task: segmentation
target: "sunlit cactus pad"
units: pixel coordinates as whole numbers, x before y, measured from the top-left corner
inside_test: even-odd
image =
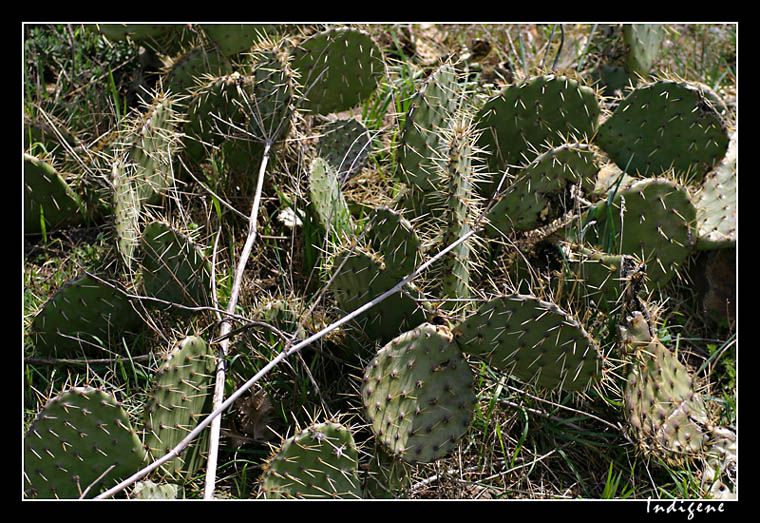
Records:
[[[644,176],[658,176],[671,168],[679,175],[698,180],[724,157],[730,140],[726,127],[717,111],[705,98],[698,88],[686,83],[669,80],[660,80],[631,91],[619,104],[611,115],[599,128],[596,142],[621,169]]]
[[[377,438],[395,455],[409,462],[430,462],[449,454],[468,429],[474,412],[475,397],[472,371],[447,328],[426,323],[397,337],[382,348],[371,361],[365,371],[362,383],[362,397],[365,413]]]
[[[697,211],[697,248],[705,250],[729,247],[736,244],[737,232],[737,201],[738,197],[737,174],[737,136],[736,132],[732,138],[727,155],[719,164],[712,173],[708,174],[702,186],[695,203]]]
[[[547,75],[528,78],[516,85],[509,86],[485,103],[479,112],[476,121],[482,133],[478,146],[488,152],[487,164],[494,177],[493,182],[483,184],[483,194],[490,197],[498,182],[498,178],[507,167],[525,165],[533,161],[547,145],[554,146],[571,141],[589,139],[595,134],[600,113],[599,101],[593,89],[567,77]]]
[[[570,391],[584,390],[601,378],[602,360],[598,346],[577,320],[556,305],[528,295],[513,294],[495,298],[481,305],[475,314],[466,319],[454,329],[455,338],[464,353],[482,359],[493,366],[526,381],[532,382],[549,389],[560,388]]]
[[[361,497],[361,487],[358,474],[358,452],[351,430],[335,420],[314,424],[282,442],[280,447],[265,466],[261,484],[261,491],[264,497],[272,499],[284,498],[309,499],[334,498],[357,499]]]
[[[301,105],[302,108],[319,114],[327,114],[350,109],[369,97],[376,88],[380,77],[385,70],[381,51],[368,33],[357,29],[343,27],[332,29],[314,35],[299,44],[294,53],[293,68],[300,73],[300,79],[306,98]]]
[[[93,497],[119,480],[129,476],[146,464],[146,453],[124,410],[111,394],[91,387],[74,387],[51,399],[34,420],[24,439],[24,495],[31,498],[80,498],[92,484],[85,497]]]
[[[152,389],[149,394],[143,413],[146,433],[146,446],[154,459],[158,459],[172,449],[192,431],[205,415],[209,413],[215,365],[212,353],[204,340],[196,336],[189,336],[181,341],[169,355],[167,360],[159,369]],[[191,449],[163,465],[162,469],[172,477],[178,477],[187,474],[192,474],[198,465],[196,457],[199,450],[196,444]]]

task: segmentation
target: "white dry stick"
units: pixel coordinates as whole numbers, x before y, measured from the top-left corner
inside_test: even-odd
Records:
[[[402,287],[435,262],[479,231],[481,227],[473,227],[470,231],[442,250],[394,286],[376,298],[358,308],[349,314],[290,348],[281,352],[248,381],[240,387],[216,408],[201,422],[178,444],[165,455],[108,490],[98,495],[95,499],[106,499],[121,491],[167,462],[175,458],[211,423],[216,419],[253,385],[284,359],[323,337],[328,333],[357,317],[394,294],[401,291]]]
[[[248,235],[237,266],[227,310],[229,314],[234,314],[239,296],[244,271],[254,243],[256,239],[258,216],[264,177],[270,153],[271,141],[266,140],[264,152],[258,175],[257,185],[250,217]],[[210,431],[206,478],[204,494],[204,499],[212,499],[214,494],[218,451],[221,428],[221,417],[217,416],[212,421]],[[227,335],[231,331],[232,323],[228,318],[222,322],[220,331],[221,345],[217,363],[216,380],[213,401],[214,411],[222,404],[224,397],[225,375],[225,363],[229,348],[230,339]]]

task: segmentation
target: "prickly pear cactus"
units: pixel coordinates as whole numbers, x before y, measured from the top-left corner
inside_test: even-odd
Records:
[[[300,43],[293,52],[292,68],[299,73],[305,99],[300,106],[305,110],[322,115],[346,110],[354,107],[369,97],[376,89],[379,79],[385,70],[381,51],[368,33],[358,29],[343,27],[330,29],[312,36]]]
[[[152,499],[161,500],[180,499],[184,497],[184,489],[179,484],[163,483],[157,484],[150,480],[144,480],[136,483],[132,492],[132,499]]]
[[[57,228],[78,224],[82,222],[84,217],[84,204],[76,193],[63,178],[53,165],[37,157],[24,153],[24,234],[31,234],[42,232],[42,219],[44,222],[46,231],[51,231]]]
[[[439,130],[445,129],[459,102],[457,79],[457,74],[452,64],[446,63],[434,71],[425,81],[413,98],[405,118],[398,149],[395,176],[407,186],[417,198],[423,198],[422,194],[437,190],[437,171],[436,158],[444,138]],[[424,214],[425,202],[410,202],[408,208],[415,210],[415,215]]]
[[[309,182],[311,204],[323,229],[331,235],[335,234],[339,238],[344,234],[353,234],[354,227],[348,206],[341,190],[341,183],[337,170],[333,163],[318,156],[312,161]]]
[[[662,42],[665,36],[665,30],[663,25],[657,24],[623,24],[623,37],[628,50],[626,57],[625,67],[630,77],[635,79],[647,77],[655,63],[659,54]]]
[[[570,391],[585,390],[602,378],[602,357],[598,345],[578,321],[554,304],[529,295],[514,294],[498,297],[482,304],[475,313],[459,324],[454,330],[455,340],[464,353],[483,360],[493,366],[528,382],[533,382],[542,387],[550,389],[560,388]]]
[[[43,499],[66,499],[95,496],[102,490],[129,476],[147,464],[145,450],[125,411],[112,395],[104,391],[90,387],[74,387],[51,399],[34,420],[24,438],[24,493],[26,497]]]
[[[270,499],[290,498],[295,499],[314,499],[333,498],[356,499],[361,498],[361,486],[358,473],[358,451],[351,430],[337,421],[329,421],[322,423],[316,423],[285,440],[265,465],[260,489],[263,496]]]
[[[87,275],[83,275],[65,283],[43,306],[32,321],[30,333],[37,350],[48,357],[61,358],[75,358],[85,356],[102,357],[104,351],[117,349],[121,344],[119,338],[137,332],[142,325],[142,320],[134,308],[132,301],[124,294],[117,284],[109,285]]]
[[[627,188],[616,193],[610,206],[606,200],[596,205],[592,215],[596,223],[589,227],[585,235],[586,240],[605,252],[625,254],[636,256],[646,264],[646,273],[651,284],[657,287],[664,286],[677,275],[680,267],[685,261],[694,247],[696,211],[689,194],[683,186],[664,178],[651,178],[638,181]]]
[[[707,176],[696,199],[695,204],[697,211],[697,248],[703,250],[718,249],[732,246],[736,244],[737,229],[737,200],[738,196],[737,179],[737,133],[733,134],[727,154],[714,171]]]
[[[278,26],[267,24],[199,24],[209,38],[225,56],[232,56],[242,52],[250,50],[256,43],[266,38],[267,34],[275,30]]]
[[[157,460],[173,448],[193,430],[199,421],[211,411],[211,398],[215,365],[213,355],[204,340],[195,336],[190,336],[181,341],[158,371],[153,388],[149,395],[144,410],[145,434],[145,442],[151,456]],[[162,466],[162,471],[172,478],[191,477],[200,465],[199,453],[202,448],[202,439],[193,441],[190,447],[180,455]]]
[[[617,106],[611,115],[599,128],[595,143],[606,152],[619,167],[629,173],[637,173],[641,176],[656,177],[671,169],[677,174],[698,183],[706,173],[724,157],[730,140],[725,125],[719,114],[698,89],[688,83],[671,80],[659,80],[632,90]]]
[[[218,77],[232,73],[232,66],[228,59],[216,47],[206,46],[198,46],[189,50],[174,60],[166,74],[165,87],[174,94],[185,95],[189,93],[206,74]]]
[[[509,86],[485,103],[476,116],[477,126],[483,131],[477,147],[486,150],[488,171],[493,174],[491,180],[481,184],[481,194],[488,198],[492,195],[504,171],[511,166],[525,165],[533,161],[546,146],[590,139],[596,132],[600,111],[599,101],[593,89],[567,77],[548,75],[528,78],[516,85]]]
[[[210,304],[211,282],[211,265],[200,248],[183,235],[164,222],[155,221],[146,226],[141,237],[141,247],[144,255],[141,259],[143,284],[146,295],[169,302],[169,308],[173,303],[188,307],[198,307]],[[192,311],[174,306],[178,314],[192,313]]]
[[[422,256],[419,250],[421,243],[410,223],[398,213],[387,208],[378,208],[367,226],[368,246],[357,245],[352,251],[345,245],[331,261],[331,273],[335,275],[332,287],[338,306],[346,312],[351,312],[390,289],[414,270]],[[400,292],[392,295],[379,304],[356,318],[365,333],[382,344],[400,333],[426,321],[426,304],[422,298],[422,294],[412,283],[406,283]]]
[[[475,397],[472,371],[446,327],[426,323],[397,337],[380,349],[365,369],[361,391],[365,414],[378,440],[395,456],[410,462],[430,462],[449,454],[468,429],[474,412]]]
[[[516,179],[507,185],[488,214],[490,225],[503,234],[508,234],[514,231],[527,231],[549,223],[570,209],[570,187],[575,184],[577,192],[588,193],[593,189],[599,168],[592,148],[586,144],[564,144],[543,153],[516,174]]]
[[[366,164],[371,150],[371,138],[368,129],[360,122],[353,118],[335,120],[326,124],[320,132],[320,136],[317,146],[317,155],[335,167],[339,181],[343,183],[359,173]]]

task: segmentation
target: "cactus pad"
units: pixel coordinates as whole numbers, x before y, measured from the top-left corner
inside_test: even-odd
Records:
[[[724,157],[728,146],[729,137],[725,126],[719,114],[697,88],[686,83],[669,80],[661,80],[632,90],[618,105],[610,116],[599,128],[596,142],[621,169],[644,176],[658,176],[672,168],[678,176],[687,176],[696,182]]]
[[[68,390],[52,399],[36,417],[24,438],[24,491],[26,496],[32,498],[55,498],[64,499],[79,498],[90,485],[95,484],[85,496],[93,497],[103,489],[132,474],[146,464],[146,453],[125,412],[111,394],[89,387],[77,387]],[[105,473],[98,483],[94,482]]]
[[[430,462],[449,454],[468,429],[473,416],[476,399],[473,387],[473,374],[447,328],[426,323],[399,336],[380,349],[365,370],[361,392],[365,413],[377,438],[395,455],[409,462]]]
[[[341,189],[340,179],[334,163],[317,156],[312,162],[309,182],[311,203],[324,230],[331,234],[335,234],[339,239],[342,234],[352,234],[354,229],[349,209]]]
[[[492,299],[480,306],[476,313],[465,320],[454,330],[456,340],[463,352],[478,358],[523,380],[534,382],[543,387],[552,389],[558,387],[570,391],[584,390],[601,377],[602,359],[596,343],[584,329],[578,321],[554,304],[527,295],[511,294]]]
[[[371,148],[371,138],[368,130],[362,123],[353,118],[332,121],[322,129],[318,144],[318,155],[334,166],[337,172],[338,179],[343,183],[360,172],[367,162]]]
[[[45,303],[32,322],[31,335],[37,349],[47,356],[61,358],[87,356],[102,357],[103,351],[118,345],[118,337],[129,332],[136,332],[142,324],[142,320],[135,310],[131,301],[119,289],[88,276],[81,276],[67,282]]]
[[[381,51],[368,33],[354,28],[335,28],[314,35],[299,44],[293,53],[293,68],[300,73],[300,79],[306,98],[301,105],[303,109],[319,114],[326,114],[343,111],[354,107],[369,97],[375,90],[380,77],[385,72]]]
[[[190,307],[204,306],[210,304],[211,280],[211,264],[198,246],[163,222],[153,222],[145,227],[140,241],[144,255],[142,259],[142,272],[145,291],[148,296]],[[186,312],[186,309],[177,308],[177,312]]]
[[[544,146],[589,139],[595,134],[600,113],[599,103],[594,90],[566,77],[548,75],[529,78],[517,85],[508,86],[499,94],[487,101],[478,113],[476,120],[478,128],[483,131],[477,146],[487,151],[488,172],[495,173],[492,182],[481,184],[481,193],[487,197],[491,196],[501,175],[508,167],[526,165],[534,160]]]
[[[281,446],[266,464],[261,486],[261,491],[266,498],[292,498],[305,499],[338,498],[357,499],[361,497],[361,487],[358,475],[358,453],[351,430],[335,421],[314,424],[282,442]]]
[[[636,256],[646,264],[646,272],[650,282],[656,286],[663,286],[673,278],[690,253],[695,241],[696,210],[687,191],[681,186],[667,179],[651,178],[635,182],[628,188],[616,193],[611,206],[605,201],[597,204],[594,214],[597,223],[586,232],[586,239],[606,252],[617,252]],[[622,221],[620,215],[624,206]]]
[[[24,152],[24,234],[41,233],[41,218],[44,218],[46,231],[57,228],[81,223],[83,216],[83,204],[79,197],[51,164]]]
[[[737,133],[732,138],[727,155],[715,169],[706,177],[695,203],[697,211],[697,248],[703,250],[725,248],[736,244],[737,230],[737,200],[738,196],[737,183]]]
[[[158,459],[173,448],[191,432],[200,420],[210,412],[214,373],[214,359],[207,345],[201,338],[190,336],[181,341],[158,371],[153,388],[148,397],[144,411],[146,438],[146,444],[152,457]],[[197,439],[184,453],[163,465],[162,469],[172,477],[192,475],[198,465],[196,458],[201,446]]]

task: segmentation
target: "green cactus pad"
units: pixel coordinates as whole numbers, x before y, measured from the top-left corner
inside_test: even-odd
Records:
[[[331,234],[335,234],[339,238],[344,234],[352,235],[354,228],[349,209],[341,189],[341,183],[335,167],[332,163],[319,157],[312,161],[309,180],[310,196],[311,203],[323,228]]]
[[[380,207],[375,210],[369,225],[368,235],[372,248],[381,255],[388,274],[399,279],[407,276],[413,272],[422,261],[420,250],[421,242],[411,223],[399,213],[387,207]]]
[[[141,259],[144,291],[149,296],[188,307],[204,306],[210,304],[211,280],[211,266],[201,249],[184,236],[176,231],[168,224],[161,222],[153,222],[145,227],[141,239],[141,245],[144,255]],[[177,313],[191,312],[186,309],[176,308]]]
[[[486,197],[491,197],[503,172],[510,166],[526,165],[533,161],[545,147],[569,142],[590,139],[596,132],[600,111],[599,101],[594,90],[567,77],[548,75],[528,78],[519,84],[507,87],[500,93],[485,103],[476,116],[477,127],[483,131],[477,146],[487,152],[488,172],[493,173],[491,181],[481,184],[481,193]]]
[[[440,130],[446,128],[459,100],[456,71],[451,64],[443,64],[430,75],[415,95],[411,102],[405,118],[397,154],[396,177],[413,190],[427,192],[436,189],[437,175],[437,166],[435,162],[443,137]]]
[[[172,160],[179,147],[180,135],[177,129],[179,118],[177,110],[177,98],[156,91],[148,103],[144,104],[144,111],[130,116],[115,153],[116,163],[123,164],[124,173],[134,188],[139,202],[152,204],[160,201],[167,189],[174,184]]]
[[[41,219],[44,219],[46,231],[82,223],[84,215],[84,207],[80,198],[51,164],[28,154],[24,153],[24,234],[31,234],[42,232]]]
[[[128,37],[136,41],[140,41],[148,39],[160,37],[173,30],[176,26],[168,24],[140,24],[136,23],[130,24],[125,24],[98,24],[97,27],[89,24],[85,26],[92,30],[96,30],[110,40],[117,41],[126,39]]]
[[[54,498],[65,499],[80,498],[89,485],[94,484],[85,496],[90,498],[132,474],[146,464],[146,453],[126,413],[111,394],[89,387],[72,388],[50,400],[43,410],[36,416],[24,438],[24,493],[26,497],[46,499]],[[95,483],[101,474],[105,475]]]
[[[652,338],[643,326],[645,322],[640,312],[636,311],[630,321],[632,327],[621,329],[623,343],[629,346],[627,352],[633,355],[624,395],[624,411],[629,424],[627,429],[631,437],[645,453],[658,455],[670,463],[677,464],[701,455],[707,440],[704,428],[708,426],[708,417],[703,400],[695,391],[693,379],[682,363],[656,337]]]
[[[263,24],[200,24],[200,26],[224,55],[231,56],[251,49],[255,44],[263,39],[277,27],[273,25]]]
[[[304,91],[305,99],[300,106],[304,109],[318,114],[326,114],[343,111],[354,107],[369,97],[376,89],[379,79],[384,72],[384,65],[381,51],[370,35],[363,31],[351,28],[335,28],[314,35],[299,44],[293,52],[293,68],[300,73],[300,81]]]
[[[585,144],[565,144],[544,152],[518,173],[516,179],[507,186],[487,215],[491,226],[503,234],[508,234],[514,231],[527,231],[549,223],[569,210],[569,186],[574,183],[580,191],[587,193],[592,191],[599,168],[592,148]]]
[[[686,83],[669,80],[660,80],[633,90],[618,105],[610,116],[599,128],[596,142],[620,168],[642,176],[657,177],[672,168],[678,176],[687,176],[696,183],[702,179],[703,175],[722,159],[728,147],[729,137],[725,126],[719,114],[697,88]]]
[[[215,367],[213,355],[206,343],[199,337],[191,336],[182,340],[169,356],[167,360],[159,369],[144,409],[144,417],[146,437],[145,441],[151,456],[157,460],[172,449],[192,431],[201,419],[211,412],[211,399]],[[188,450],[162,466],[162,470],[171,477],[190,477],[199,466],[198,455],[203,445],[197,439]]]
[[[351,430],[334,420],[323,423],[316,423],[282,442],[280,447],[265,466],[261,484],[261,492],[266,498],[273,499],[287,498],[296,499],[319,499],[328,498],[357,499],[361,497],[361,486],[358,474],[358,452]]]
[[[627,71],[633,78],[640,77],[647,78],[658,57],[665,34],[665,29],[663,25],[659,24],[623,24],[623,37],[628,49],[625,67]]]
[[[648,279],[654,286],[663,286],[673,278],[692,250],[695,240],[696,210],[687,191],[676,183],[666,179],[651,178],[635,182],[628,188],[616,193],[611,206],[605,201],[598,203],[592,215],[597,222],[586,231],[585,240],[606,252],[634,255],[645,263]],[[621,205],[626,207],[621,221]]]
[[[371,138],[368,130],[362,123],[353,118],[334,120],[323,127],[317,146],[317,154],[335,167],[339,181],[343,183],[360,172],[367,162],[371,149]]]
[[[103,351],[120,346],[119,336],[138,331],[142,324],[142,320],[133,307],[131,300],[120,291],[118,286],[113,287],[90,276],[81,276],[65,283],[44,305],[32,321],[30,333],[36,348],[47,357],[68,358],[86,356],[103,357]]]
[[[333,262],[334,271],[346,260],[341,270],[334,277],[332,288],[339,307],[348,313],[357,309],[396,285],[402,278],[392,276],[385,268],[383,262],[375,255],[357,248],[353,252],[338,255]],[[401,292],[392,294],[382,302],[356,318],[366,334],[381,343],[385,343],[399,333],[412,328],[425,321],[427,317],[423,303],[419,302],[422,297],[420,292],[414,287],[408,284],[403,287]]]
[[[377,438],[396,456],[413,463],[434,461],[452,452],[459,440],[467,431],[473,416],[476,401],[472,371],[446,327],[426,323],[399,336],[380,349],[365,370],[361,392],[365,413]]]
[[[695,203],[697,211],[697,249],[704,250],[726,248],[736,244],[737,230],[737,201],[738,197],[737,182],[737,133],[733,134],[727,154],[714,171],[706,177]]]
[[[238,72],[219,77],[204,77],[201,83],[193,89],[187,102],[184,130],[186,137],[184,141],[184,149],[187,155],[195,162],[202,160],[208,151],[218,147],[225,141],[225,137],[231,135],[234,128],[245,128],[246,117],[243,102],[242,85],[251,81],[249,77],[241,76]]]
[[[526,381],[532,382],[549,389],[560,388],[570,391],[584,390],[601,378],[602,358],[596,343],[577,320],[553,304],[528,295],[511,294],[499,297],[489,301],[480,306],[475,314],[467,318],[454,329],[455,339],[463,352],[483,360],[495,367]]]
[[[215,48],[206,46],[199,46],[189,50],[176,59],[166,73],[165,87],[172,93],[183,95],[188,94],[198,83],[200,79],[207,75],[218,77],[232,73],[232,66],[228,59]]]
[[[113,217],[117,243],[117,250],[120,256],[126,273],[131,275],[136,263],[135,255],[139,245],[141,230],[140,218],[142,210],[142,204],[133,180],[128,173],[124,163],[118,160],[112,165],[113,209]]]

